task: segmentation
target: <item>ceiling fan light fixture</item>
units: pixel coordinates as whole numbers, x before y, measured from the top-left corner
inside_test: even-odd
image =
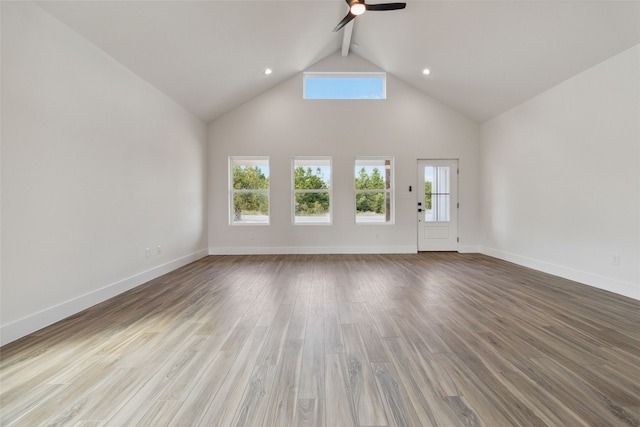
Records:
[[[422,74],[427,75],[429,75],[431,72],[429,68],[425,68],[422,70]]]
[[[366,11],[366,7],[364,3],[362,3],[355,1],[357,2],[352,3],[350,7],[350,11],[352,14],[357,16],[362,14]]]
[[[265,76],[266,75],[268,75],[272,74],[272,69],[268,68],[267,67],[264,71]]]
[[[345,0],[349,7],[349,11],[345,17],[339,22],[333,30],[333,32],[337,32],[346,26],[350,22],[358,16],[369,10],[374,11],[390,11],[402,9],[406,8],[406,3],[394,3],[372,4],[366,4],[364,0]]]

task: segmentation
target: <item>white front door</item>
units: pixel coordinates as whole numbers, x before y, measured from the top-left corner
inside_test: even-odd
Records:
[[[457,230],[458,210],[457,192],[458,160],[418,160],[418,195],[417,199],[418,223],[418,251],[458,251],[458,234]]]

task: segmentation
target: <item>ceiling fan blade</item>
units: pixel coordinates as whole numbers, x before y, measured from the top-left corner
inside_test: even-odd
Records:
[[[406,7],[406,3],[396,3],[374,4],[368,4],[367,2],[366,6],[366,10],[369,11],[381,11],[396,10],[403,9]]]
[[[333,32],[337,32],[345,26],[352,20],[357,16],[355,15],[350,12],[337,24],[337,25],[333,30]]]

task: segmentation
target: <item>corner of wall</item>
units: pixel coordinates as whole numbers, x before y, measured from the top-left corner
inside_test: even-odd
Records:
[[[200,259],[208,255],[207,248],[179,258],[110,284],[102,288],[90,292],[54,306],[1,326],[0,331],[0,346],[7,344],[29,334],[46,327],[77,313],[150,281],[183,266]]]

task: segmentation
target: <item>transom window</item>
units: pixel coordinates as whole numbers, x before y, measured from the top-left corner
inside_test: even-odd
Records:
[[[304,73],[304,99],[371,99],[373,100],[386,98],[386,73],[314,73]]]
[[[392,183],[393,177],[393,158],[389,157],[359,157],[355,159],[355,219],[357,224],[386,223],[393,223],[393,187]]]
[[[294,224],[331,224],[332,220],[331,212],[331,157],[293,157],[292,162],[292,200],[293,220]]]
[[[231,225],[250,224],[269,224],[270,220],[269,197],[270,182],[269,177],[269,157],[254,157],[236,156],[229,158],[229,216]]]

